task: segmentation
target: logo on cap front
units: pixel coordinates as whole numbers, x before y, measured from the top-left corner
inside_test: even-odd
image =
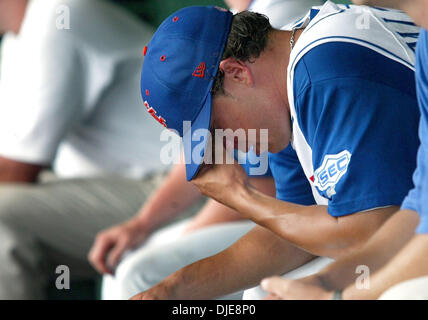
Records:
[[[197,68],[195,70],[192,75],[195,77],[204,78],[206,66],[205,62],[201,62]]]
[[[228,10],[224,8],[217,6],[215,6],[216,9],[223,12],[228,12]]]
[[[151,107],[147,101],[144,101],[144,104],[147,109],[147,110],[152,116],[155,119],[166,128],[167,128],[166,120],[162,117],[157,115],[157,114],[156,110],[152,107]]]

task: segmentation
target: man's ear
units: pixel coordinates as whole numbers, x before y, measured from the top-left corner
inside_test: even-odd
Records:
[[[250,69],[244,62],[238,61],[232,58],[228,58],[221,61],[219,68],[224,74],[225,82],[231,82],[247,86],[252,86],[254,82],[252,73]]]

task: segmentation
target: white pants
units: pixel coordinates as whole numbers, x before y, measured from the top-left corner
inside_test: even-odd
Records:
[[[319,272],[320,271],[329,264],[335,260],[324,257],[319,257],[281,276],[284,278],[291,279],[297,279],[309,276]],[[243,296],[243,300],[260,300],[265,298],[269,294],[259,286],[256,287],[252,288],[245,291]]]
[[[428,276],[426,277],[416,278],[398,284],[392,287],[388,290],[382,294],[379,300],[428,300]]]
[[[243,221],[220,224],[201,229],[185,235],[181,235],[190,219],[188,219],[155,232],[142,247],[128,254],[119,265],[114,276],[105,276],[103,280],[102,295],[103,300],[112,300],[127,299],[143,291],[147,290],[176,271],[192,263],[213,255],[227,248],[252,229],[256,225],[249,221]],[[223,297],[223,299],[242,299],[242,291],[234,294]]]

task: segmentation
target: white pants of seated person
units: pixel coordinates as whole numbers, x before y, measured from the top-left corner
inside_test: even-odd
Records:
[[[127,254],[118,267],[114,277],[108,275],[103,278],[102,296],[103,300],[114,300],[127,299],[150,288],[167,277],[171,274],[187,265],[215,254],[227,248],[252,229],[256,225],[249,221],[243,221],[218,224],[183,235],[181,234],[191,219],[187,219],[162,229],[154,233],[143,246]],[[223,297],[221,299],[242,299],[243,291]]]
[[[293,279],[297,279],[309,276],[316,273],[320,271],[329,264],[335,260],[324,257],[319,257],[305,264],[300,267],[293,270],[281,276],[284,278]],[[259,286],[247,290],[244,291],[243,300],[260,300],[265,298],[269,294]]]
[[[426,277],[416,278],[398,284],[392,287],[388,290],[382,294],[379,300],[428,300],[428,276]]]

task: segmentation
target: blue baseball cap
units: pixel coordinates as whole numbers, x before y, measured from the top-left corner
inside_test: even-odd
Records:
[[[159,27],[148,45],[144,50],[145,57],[141,77],[141,92],[144,104],[150,114],[165,127],[176,131],[183,140],[187,180],[192,180],[196,175],[201,165],[209,137],[212,106],[212,98],[211,91],[225,47],[230,30],[233,15],[229,10],[212,6],[192,6],[180,10],[168,17]]]

